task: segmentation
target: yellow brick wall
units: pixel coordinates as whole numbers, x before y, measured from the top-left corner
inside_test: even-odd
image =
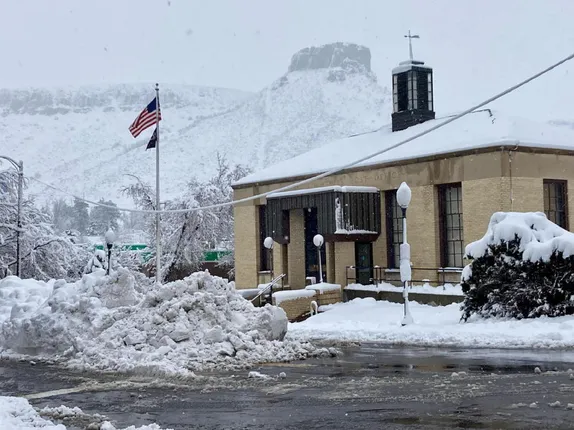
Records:
[[[350,266],[355,265],[355,242],[336,242],[334,245],[335,251],[335,259],[336,263],[335,272],[335,283],[344,286],[346,285],[346,266]]]
[[[326,278],[327,276],[326,282],[335,283],[335,269],[336,265],[335,258],[335,244],[332,242],[328,242],[325,244],[326,250]]]
[[[502,195],[509,190],[504,190],[502,178],[487,178],[487,179],[464,181],[462,185],[463,215],[463,235],[465,245],[471,242],[482,238],[486,232],[489,221],[493,213],[503,210],[504,203],[508,208],[509,200],[508,195]]]
[[[323,293],[318,292],[317,290],[315,299],[320,307],[324,305],[337,303],[342,301],[342,289],[338,290],[330,291],[326,291]]]
[[[387,259],[387,253],[386,222],[386,210],[385,193],[381,191],[381,233],[377,240],[373,244],[373,266],[377,265],[379,266],[386,267],[388,262]]]
[[[288,271],[289,285],[291,289],[300,289],[305,287],[305,255],[304,216],[303,209],[290,210],[290,242],[288,245]]]
[[[514,177],[512,180],[512,211],[517,212],[529,212],[544,211],[543,194],[543,178],[536,178]]]
[[[407,211],[407,239],[411,246],[411,260],[414,267],[438,267],[439,258],[438,247],[438,214],[436,190],[432,184],[427,186],[411,187],[412,197],[411,202]]]
[[[258,283],[258,245],[257,240],[259,236],[258,234],[256,210],[256,206],[252,205],[236,205],[234,208],[234,222],[235,248],[235,258],[236,262],[235,269],[236,288],[256,288]]]
[[[278,243],[275,242],[273,246],[273,276],[275,277],[283,273],[284,256],[282,250],[282,245]]]
[[[284,300],[280,302],[278,306],[282,308],[286,313],[289,320],[295,319],[302,315],[310,312],[311,301],[316,301],[316,298],[312,296],[313,297],[302,297],[289,300]],[[273,304],[276,304],[275,299],[273,299]]]

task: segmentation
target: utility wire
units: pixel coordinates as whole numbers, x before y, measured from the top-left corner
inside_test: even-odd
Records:
[[[512,92],[538,78],[570,60],[574,59],[574,53],[559,61],[515,85],[460,113],[432,127],[379,151],[370,154],[347,164],[334,168],[322,173],[306,179],[279,188],[274,190],[237,200],[228,202],[192,208],[167,210],[159,211],[161,213],[184,213],[202,210],[207,210],[230,206],[255,200],[268,196],[270,194],[286,191],[312,182],[337,173],[401,146],[412,141],[439,129]],[[51,185],[45,183],[33,177],[28,178],[40,183],[50,188],[90,204],[103,207],[115,209],[126,212],[143,213],[153,214],[158,212],[155,210],[148,210],[121,208],[92,201],[76,196]]]

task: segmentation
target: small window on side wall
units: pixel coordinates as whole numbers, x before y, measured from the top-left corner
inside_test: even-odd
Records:
[[[548,219],[564,229],[568,229],[568,214],[567,191],[567,181],[561,180],[550,180],[548,179],[543,181],[544,212]]]

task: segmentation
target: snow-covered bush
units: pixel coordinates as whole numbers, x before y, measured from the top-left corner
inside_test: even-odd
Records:
[[[462,288],[466,296],[461,308],[463,312],[462,317],[465,321],[474,314],[484,317],[532,318],[542,316],[557,316],[574,314],[574,235],[556,225],[547,219],[544,213],[498,213],[492,215],[486,235],[481,239],[468,245],[465,252],[472,261],[463,271]]]

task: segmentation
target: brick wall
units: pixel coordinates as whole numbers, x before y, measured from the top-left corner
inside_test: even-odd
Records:
[[[411,187],[412,197],[411,202],[407,211],[407,239],[411,246],[411,260],[414,267],[438,267],[439,261],[438,232],[438,214],[437,195],[436,188],[431,185],[426,186]],[[421,276],[432,279],[427,272]]]
[[[346,285],[346,266],[350,266],[355,264],[355,242],[337,242],[334,244],[336,265],[335,270],[335,279],[334,283],[341,285]]]
[[[289,320],[295,319],[302,315],[310,312],[311,301],[316,301],[316,298],[312,296],[313,297],[302,297],[289,300],[284,300],[280,302],[278,306],[282,308],[286,313]],[[276,305],[275,299],[273,299],[273,304]]]
[[[288,273],[289,285],[291,289],[300,289],[305,287],[305,251],[304,220],[304,216],[303,209],[290,210],[290,242],[288,246]]]
[[[327,276],[326,282],[334,283],[335,281],[336,264],[335,259],[335,244],[332,242],[328,242],[325,244],[326,250],[326,278]]]
[[[465,245],[471,242],[482,238],[486,232],[490,218],[494,212],[500,211],[509,206],[510,201],[504,193],[506,191],[501,178],[489,178],[480,180],[464,181],[462,185],[463,215],[463,235]]]
[[[235,261],[236,259],[235,272],[236,286],[238,289],[243,288],[256,288],[258,281],[258,266],[259,262],[257,245],[259,235],[258,235],[256,206],[246,204],[234,206],[234,226],[235,242],[237,246],[235,248]]]
[[[337,290],[327,291],[323,293],[317,290],[315,299],[319,306],[330,304],[338,303],[343,300],[342,293],[342,289]]]

